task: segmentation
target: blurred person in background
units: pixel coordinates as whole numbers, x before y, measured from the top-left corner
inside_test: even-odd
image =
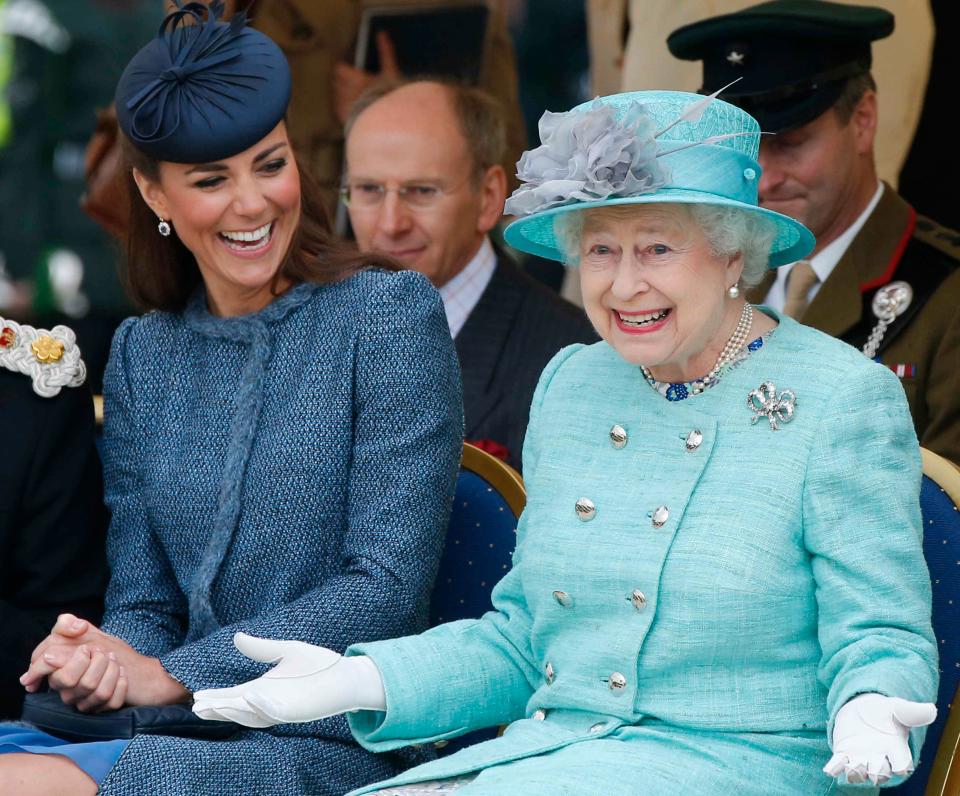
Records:
[[[590,67],[587,40],[586,8],[584,2],[557,2],[553,0],[506,0],[509,10],[509,24],[516,52],[520,102],[529,140],[537,140],[539,120],[544,111],[571,107],[590,97]],[[566,270],[561,264],[529,253],[514,252],[526,272],[559,293],[563,286]],[[556,52],[563,52],[563,58],[555,58]]]
[[[406,84],[385,84],[363,95],[353,108],[347,122],[347,168],[343,193],[360,250],[385,254],[428,277],[441,294],[462,370],[466,437],[518,468],[531,399],[541,370],[558,350],[571,343],[594,341],[596,337],[584,313],[523,273],[505,252],[493,245],[489,235],[502,216],[508,183],[501,163],[505,134],[502,112],[493,98],[474,88],[423,81]]]
[[[157,0],[7,0],[0,10],[0,28],[11,49],[11,75],[4,89],[10,111],[11,129],[7,143],[0,151],[0,202],[6,211],[0,215],[0,254],[4,263],[0,279],[0,312],[47,327],[66,321],[75,330],[89,368],[88,382],[95,393],[101,391],[101,378],[114,328],[131,309],[117,277],[118,250],[105,233],[79,207],[84,189],[84,150],[97,124],[96,111],[110,104],[117,78],[139,43],[157,26]]]
[[[760,147],[760,205],[797,218],[813,231],[818,243],[810,258],[785,267],[759,285],[751,297],[841,339],[886,365],[898,376],[907,395],[920,444],[955,462],[960,462],[960,370],[955,366],[960,345],[960,236],[920,215],[878,176],[875,158],[876,132],[884,127],[883,98],[871,75],[872,42],[892,34],[895,18],[884,9],[806,0],[776,0],[680,28],[669,36],[670,49],[677,57],[703,61],[703,91],[708,94],[742,77],[724,93],[728,100],[755,115],[766,133]]]
[[[84,364],[72,330],[60,325],[49,332],[0,317],[0,442],[3,448],[4,478],[0,496],[0,719],[19,719],[24,693],[19,677],[33,649],[44,639],[60,613],[72,612],[100,620],[107,572],[104,548],[107,518],[103,502],[101,470],[94,442],[94,412]]]

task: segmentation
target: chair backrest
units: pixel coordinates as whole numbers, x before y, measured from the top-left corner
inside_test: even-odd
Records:
[[[943,796],[960,794],[960,757],[956,754],[960,743],[960,706],[954,707],[960,681],[960,507],[960,471],[947,460],[925,449],[921,449],[924,473],[920,499],[924,533],[924,553],[931,577],[933,598],[933,628],[938,644],[941,678],[937,702],[938,718],[928,729],[921,760],[914,774],[902,785],[887,792],[901,796]]]
[[[517,521],[525,503],[525,491],[521,477],[512,467],[478,448],[465,443],[445,545],[431,602],[431,625],[462,619],[478,618],[492,608],[490,598],[493,587],[509,571],[516,542]],[[447,742],[442,740],[434,745],[446,756],[464,747],[496,737],[497,727],[472,732]]]
[[[525,503],[525,492],[520,475],[507,464],[470,444],[465,444],[445,545],[431,602],[431,625],[466,618],[477,618],[490,609],[490,594],[494,586],[510,568],[512,552],[515,546],[517,521]]]

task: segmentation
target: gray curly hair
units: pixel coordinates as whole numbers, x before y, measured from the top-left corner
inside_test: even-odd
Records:
[[[743,259],[743,269],[739,283],[748,288],[759,284],[767,273],[770,250],[777,234],[776,224],[758,214],[747,212],[735,207],[691,204],[685,205],[709,241],[714,254],[719,257],[730,256],[739,252]],[[580,240],[583,227],[584,211],[558,214],[554,222],[554,230],[567,264],[576,265],[579,260]]]

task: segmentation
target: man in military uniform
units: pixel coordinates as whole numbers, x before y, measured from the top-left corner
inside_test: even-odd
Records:
[[[921,445],[960,463],[960,369],[956,368],[960,344],[960,235],[918,215],[894,190],[878,180],[873,150],[878,121],[876,86],[871,75],[871,42],[889,36],[894,27],[894,16],[881,9],[810,0],[776,0],[679,28],[667,38],[671,53],[683,59],[703,61],[703,93],[711,93],[737,80],[720,96],[756,116],[763,131],[777,134],[762,138],[759,160],[764,171],[759,184],[760,204],[799,219],[815,233],[818,244],[810,259],[777,269],[752,297],[849,343],[890,368],[902,380]],[[870,411],[870,395],[864,395],[864,411]]]

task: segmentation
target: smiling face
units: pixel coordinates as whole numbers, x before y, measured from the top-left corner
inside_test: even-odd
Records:
[[[300,219],[300,179],[285,127],[282,121],[270,134],[248,150],[224,160],[206,164],[160,163],[159,181],[152,181],[135,170],[134,175],[143,198],[157,215],[168,220],[182,242],[194,256],[206,288],[210,310],[217,315],[240,315],[260,310],[273,300],[276,288],[283,290],[287,285],[277,274],[286,256]]]
[[[727,289],[740,278],[742,256],[715,256],[708,238],[684,205],[642,204],[584,211],[578,251],[584,307],[598,334],[629,363],[646,366],[660,381],[690,381],[708,374],[737,324],[744,300],[728,298]]]
[[[469,263],[487,234],[499,220],[505,199],[506,181],[502,166],[493,166],[477,177],[476,167],[445,86],[422,81],[401,87],[373,103],[356,118],[346,140],[347,182],[356,198],[347,207],[360,251],[373,251],[391,256],[406,267],[426,275],[437,288],[445,284]],[[384,189],[379,202],[364,202],[362,197]],[[405,188],[409,202],[397,192]]]

